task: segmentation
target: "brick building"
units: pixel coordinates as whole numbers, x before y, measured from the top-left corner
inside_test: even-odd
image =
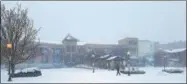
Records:
[[[96,58],[100,58],[99,57],[104,55],[109,54],[113,56],[118,56],[125,57],[127,51],[129,51],[133,54],[131,55],[136,55],[138,54],[137,49],[138,46],[137,41],[139,39],[135,38],[126,38],[119,41],[119,44],[90,44],[78,45],[79,40],[69,34],[62,40],[62,44],[48,43],[46,43],[42,42],[41,45],[40,45],[36,56],[30,60],[29,59],[28,63],[37,65],[41,64],[42,67],[44,65],[53,67],[66,65],[68,66],[72,65],[85,63],[86,64],[91,64],[91,59],[92,61],[91,55],[94,54],[95,54]],[[126,42],[128,43],[125,43]]]

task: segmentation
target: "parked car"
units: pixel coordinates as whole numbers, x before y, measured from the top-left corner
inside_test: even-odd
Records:
[[[131,68],[130,69],[130,74],[145,74],[145,71],[141,70],[140,70],[137,68],[133,68],[135,67]],[[119,71],[124,74],[128,74],[129,72],[127,68],[125,70]]]
[[[16,73],[13,75],[11,76],[14,77],[35,77],[43,75],[42,74],[40,69],[38,68],[32,67],[34,68],[26,68],[22,70],[21,71]]]
[[[173,73],[183,73],[183,70],[177,69],[166,69],[161,71],[164,71],[162,72]]]

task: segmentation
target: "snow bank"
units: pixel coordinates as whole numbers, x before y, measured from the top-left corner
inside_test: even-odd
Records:
[[[50,63],[49,64],[18,64],[18,65],[16,65],[16,67],[17,69],[27,68],[27,67],[37,67],[41,69],[50,69],[50,68],[56,68],[56,64],[54,63],[54,64]],[[60,67],[66,67],[64,64],[61,64],[59,65]],[[57,66],[58,66],[58,65]]]
[[[86,65],[80,64],[82,65],[76,65],[75,68],[80,68],[89,69],[93,69],[93,67]]]
[[[140,70],[142,70],[146,71],[146,73],[142,75],[143,74],[138,75],[134,75],[128,76],[124,74],[121,74],[121,76],[116,76],[116,71],[100,70],[95,69],[95,73],[92,73],[92,70],[75,68],[71,68],[53,69],[42,69],[42,76],[37,77],[33,78],[34,77],[22,78],[13,78],[11,83],[186,83],[186,69],[182,68],[180,69],[184,70],[184,73],[180,74],[170,74],[163,72],[162,71],[163,68],[158,67],[158,68],[151,67],[148,67],[144,68],[140,68]],[[7,79],[8,79],[7,71],[3,70],[1,70],[1,83],[8,83]]]

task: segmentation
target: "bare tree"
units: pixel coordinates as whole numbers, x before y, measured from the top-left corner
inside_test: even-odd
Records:
[[[38,45],[39,47],[39,42],[36,42],[36,37],[39,30],[34,29],[33,22],[28,16],[28,9],[22,9],[21,4],[18,4],[17,7],[12,8],[10,9],[6,9],[5,5],[3,3],[1,6],[1,39],[2,39],[7,42],[1,45],[3,45],[1,51],[2,49],[1,56],[3,56],[5,58],[5,62],[9,64],[10,64],[11,73],[14,74],[15,70],[15,65],[21,63],[22,63],[28,60],[33,56],[35,56],[37,49]],[[8,50],[6,47],[6,43],[8,43],[12,44],[12,48]],[[10,74],[10,71],[9,72]]]

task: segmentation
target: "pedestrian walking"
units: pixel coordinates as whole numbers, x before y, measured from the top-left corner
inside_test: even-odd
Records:
[[[120,67],[118,63],[116,66],[117,73],[116,76],[121,75],[120,72]]]

